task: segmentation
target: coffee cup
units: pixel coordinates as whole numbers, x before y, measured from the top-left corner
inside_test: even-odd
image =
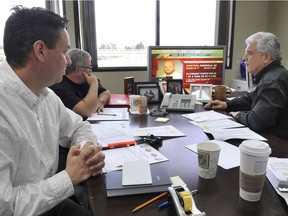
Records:
[[[254,140],[246,140],[241,143],[239,147],[240,151],[240,176],[239,181],[240,189],[239,193],[241,198],[247,201],[255,202],[260,200],[263,186],[265,181],[266,174],[266,170],[269,156],[271,153],[271,149],[268,144],[262,141]]]
[[[224,85],[217,85],[216,87],[215,85],[214,95],[214,99],[220,100],[222,101],[226,100],[226,95],[231,93],[231,89]]]
[[[216,177],[217,169],[221,146],[216,143],[210,142],[202,142],[197,144],[198,159],[199,171],[199,176],[206,179],[212,179]]]
[[[129,95],[129,100],[130,108],[131,112],[139,112],[139,111],[140,95]]]

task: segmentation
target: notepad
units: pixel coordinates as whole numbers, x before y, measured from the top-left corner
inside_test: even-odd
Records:
[[[169,121],[169,118],[159,117],[158,118],[154,120],[157,122],[165,123]]]
[[[150,165],[148,161],[125,161],[123,164],[122,183],[122,185],[135,185],[148,184],[152,184],[152,179],[151,174]]]

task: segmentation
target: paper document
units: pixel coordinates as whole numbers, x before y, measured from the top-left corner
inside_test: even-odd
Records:
[[[164,137],[176,137],[187,136],[172,125],[165,125],[167,126],[162,126],[150,127],[142,128],[132,129],[132,132],[134,136],[148,136],[152,134],[155,136]]]
[[[204,129],[205,132],[210,133],[213,135],[214,139],[219,140],[239,139],[248,140],[258,140],[267,141],[267,139],[261,136],[255,132],[250,129],[246,127],[242,128],[224,129],[219,130],[205,131]]]
[[[128,108],[105,108],[104,107],[103,112],[95,113],[90,117],[86,120],[91,121],[96,121],[94,120],[101,121],[108,121],[125,120],[129,120],[129,113],[127,109]]]
[[[150,166],[149,162],[145,161],[124,161],[123,165],[122,178],[122,185],[135,185],[148,184],[152,184],[152,178],[151,173]]]
[[[219,144],[221,147],[218,165],[225,169],[229,169],[240,166],[240,153],[239,148],[233,145],[223,141],[215,140],[211,140],[206,142],[213,142]],[[189,149],[197,153],[197,144],[193,144],[191,145],[185,146]]]
[[[283,192],[279,191],[278,187],[279,183],[271,171],[269,163],[270,164],[276,162],[280,162],[278,161],[283,159],[283,161],[283,162],[287,163],[287,158],[282,158],[282,159],[278,158],[275,158],[269,157],[267,168],[266,176],[273,187],[278,194],[285,199],[287,206],[288,204],[288,194],[287,192]],[[283,169],[283,164],[281,166]],[[287,167],[285,168],[287,171]],[[288,165],[284,165],[286,166]]]
[[[127,147],[112,149],[103,151],[102,153],[105,154],[105,166],[102,171],[107,172],[115,170],[121,170],[123,165],[124,161],[133,161],[142,160],[150,162],[148,163],[150,164],[168,161],[168,159],[158,151],[149,145],[147,144],[142,144],[138,145]]]
[[[107,123],[95,124],[91,124],[92,129],[95,134],[97,137],[98,144],[105,148],[106,147],[108,147],[108,144],[113,143],[129,141],[131,141],[135,140],[129,128],[129,126],[127,122],[123,123],[117,122],[113,123],[109,122],[109,124]]]
[[[218,129],[234,128],[245,127],[245,126],[237,122],[230,119],[219,119],[221,120],[209,121],[199,122],[191,121],[189,122],[201,128],[206,131],[210,131]]]
[[[194,113],[186,114],[182,114],[182,116],[187,118],[193,121],[200,122],[208,121],[212,121],[222,119],[226,119],[230,118],[231,119],[233,117],[226,115],[222,114],[213,110],[209,110],[211,111],[206,111]]]

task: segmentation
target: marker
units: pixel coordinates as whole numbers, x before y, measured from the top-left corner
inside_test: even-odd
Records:
[[[130,140],[132,141],[126,141],[120,142],[110,143],[106,146],[103,147],[103,149],[109,149],[123,147],[128,147],[134,145],[135,145],[135,140]]]

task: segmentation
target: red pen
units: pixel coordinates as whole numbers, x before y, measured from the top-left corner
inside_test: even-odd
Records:
[[[113,148],[126,147],[133,145],[135,145],[135,140],[130,140],[132,141],[125,141],[121,142],[109,143],[106,148],[107,149]]]

